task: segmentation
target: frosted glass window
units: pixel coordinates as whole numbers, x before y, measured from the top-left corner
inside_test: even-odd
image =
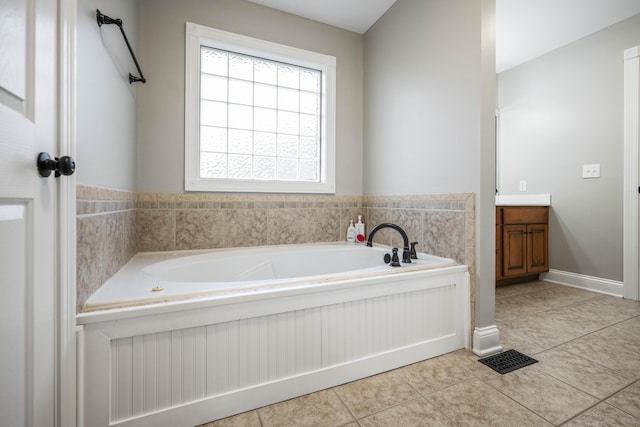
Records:
[[[228,100],[230,103],[234,103],[248,105],[253,105],[254,90],[252,82],[242,81],[244,80],[229,79],[228,81],[229,89]],[[224,93],[224,89],[220,91]]]
[[[300,137],[300,157],[307,159],[317,159],[319,156],[319,142],[317,138],[307,137]]]
[[[240,179],[249,179],[252,175],[251,162],[252,164],[252,156],[246,155],[234,155],[230,154],[228,157],[228,163],[229,178]]]
[[[229,53],[229,76],[241,79],[252,81],[253,79],[253,59],[247,56]]]
[[[300,134],[306,136],[319,136],[319,127],[318,116],[314,115],[304,114],[299,115],[300,130]]]
[[[298,137],[291,135],[282,135],[278,135],[277,146],[277,153],[278,157],[298,158]]]
[[[200,178],[318,181],[320,176],[320,135],[319,128],[321,105],[321,71],[208,47],[201,45],[201,77]]]
[[[227,85],[228,79],[224,77],[215,76],[209,75],[203,75],[201,81],[201,95],[202,99],[219,101],[226,102],[228,98],[227,91]]]
[[[316,160],[300,160],[300,174],[299,179],[303,181],[316,181],[318,178],[318,165]]]
[[[201,159],[200,169],[201,171],[201,175],[206,178],[222,178],[227,176],[227,155],[219,153],[208,153],[204,152],[206,153],[201,153],[200,159]]]
[[[228,124],[229,128],[246,129],[253,129],[253,108],[249,106],[240,105],[234,104],[228,104]]]
[[[276,133],[260,132],[254,132],[254,155],[273,156],[275,157],[276,153]]]
[[[207,126],[201,126],[200,137],[201,144],[200,145],[202,151],[207,152],[226,152],[227,148],[227,128]]]
[[[276,132],[277,128],[277,111],[273,109],[255,108],[254,111],[254,129],[257,131],[272,132]]]
[[[228,134],[228,152],[233,153],[252,154],[252,144],[253,132],[244,130],[233,129],[229,129]]]
[[[300,89],[306,91],[314,93],[318,93],[320,89],[321,80],[320,79],[320,75],[312,70],[304,70],[304,69],[300,71]]]
[[[254,86],[254,105],[258,107],[272,108],[273,109],[277,108],[278,97],[278,93],[277,86],[273,85],[268,85],[256,83]]]
[[[207,101],[203,99],[201,103],[201,111],[200,124],[205,125],[223,127],[227,126],[227,103]]]
[[[276,176],[276,157],[260,157],[256,156],[254,159],[254,178],[261,180],[274,180]]]
[[[277,158],[277,178],[280,180],[296,180],[298,175],[297,174],[297,160],[288,158]]]
[[[335,189],[335,86],[336,62],[334,57],[206,27],[187,22],[186,28],[185,155],[185,191],[273,192],[296,193],[333,193]]]
[[[278,133],[295,134],[299,134],[299,114],[286,111],[278,111],[278,121],[277,125]]]
[[[319,114],[319,94],[315,93],[304,92],[300,92],[300,112],[312,114],[317,115]]]
[[[281,86],[297,89],[299,88],[299,68],[291,65],[285,64],[278,64],[278,85]]]
[[[279,110],[285,110],[297,112],[300,110],[300,92],[297,90],[285,88],[278,88],[277,95],[277,105]]]
[[[254,77],[254,81],[273,85],[277,85],[277,71],[278,67],[276,63],[258,58],[255,58]]]
[[[209,49],[201,51],[201,72],[221,76],[228,76],[228,53],[220,50]]]

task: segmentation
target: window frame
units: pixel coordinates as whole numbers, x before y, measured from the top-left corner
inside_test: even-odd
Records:
[[[335,57],[233,33],[187,22],[186,27],[185,80],[185,191],[220,192],[252,192],[335,194],[335,183],[336,63]],[[322,71],[322,78],[320,134],[320,178],[319,182],[204,178],[200,178],[200,149],[199,145],[200,123],[200,51],[201,45],[318,70]]]

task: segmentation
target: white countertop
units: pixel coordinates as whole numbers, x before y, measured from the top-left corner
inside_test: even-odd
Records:
[[[520,194],[518,195],[496,195],[495,200],[496,206],[551,206],[551,194]]]

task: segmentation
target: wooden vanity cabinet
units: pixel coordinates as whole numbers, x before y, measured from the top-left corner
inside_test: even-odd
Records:
[[[496,280],[508,279],[529,276],[548,271],[548,207],[544,206],[526,207],[520,206],[496,207]]]
[[[503,274],[502,270],[503,248],[503,234],[502,211],[502,207],[496,207],[496,246],[495,244],[496,252],[495,258],[496,262],[496,270],[495,274],[496,280],[502,279]]]

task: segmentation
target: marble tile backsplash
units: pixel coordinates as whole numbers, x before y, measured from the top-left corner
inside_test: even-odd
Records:
[[[414,196],[267,195],[187,194],[135,193],[84,186],[78,186],[77,195],[77,258],[77,297],[79,311],[90,296],[138,252],[197,249],[337,241],[344,241],[350,218],[355,221],[362,214],[368,233],[377,223],[392,222],[404,228],[412,241],[418,241],[418,251],[454,259],[469,266],[472,277],[472,293],[474,272],[475,198],[473,193],[438,194]],[[402,247],[399,234],[386,228],[375,235],[374,242]]]
[[[77,186],[77,265],[76,269],[77,299],[77,306],[78,312],[82,308],[88,297],[102,285],[137,253],[135,202],[135,193],[119,191],[83,186]]]
[[[348,220],[358,214],[363,214],[362,198],[357,196],[299,196],[192,194],[140,194],[137,205],[138,251],[157,251],[251,246],[334,241],[341,240],[346,231]]]

